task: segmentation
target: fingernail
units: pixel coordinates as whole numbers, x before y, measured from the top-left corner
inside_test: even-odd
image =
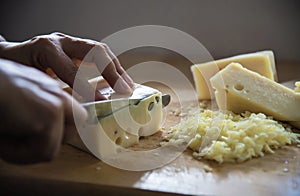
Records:
[[[97,91],[95,93],[95,101],[106,100],[106,97]]]
[[[119,79],[115,86],[115,90],[120,93],[125,94],[130,94],[132,93],[132,89],[130,87],[125,81],[126,80],[120,79]]]
[[[134,87],[134,83],[132,79],[129,75],[125,73],[126,74],[123,74],[122,78],[123,76],[123,78],[132,89]]]

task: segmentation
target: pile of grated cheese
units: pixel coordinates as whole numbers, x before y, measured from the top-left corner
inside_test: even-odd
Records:
[[[220,163],[227,162],[242,162],[252,158],[264,156],[265,153],[274,153],[273,150],[286,145],[300,143],[299,138],[300,134],[293,133],[288,125],[284,125],[261,113],[257,114],[248,112],[239,115],[228,112],[227,113],[219,111],[205,110],[202,112],[195,110],[193,110],[186,119],[182,119],[180,123],[171,128],[171,132],[166,137],[167,142],[163,143],[162,145],[170,144],[175,145],[181,143],[188,142],[188,146],[194,151],[193,156],[199,159],[203,158],[216,161]]]

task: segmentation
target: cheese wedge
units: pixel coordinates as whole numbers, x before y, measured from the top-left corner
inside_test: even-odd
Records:
[[[208,99],[212,99],[214,96],[214,92],[210,84],[209,79],[222,69],[226,67],[229,63],[235,62],[240,63],[246,68],[256,72],[272,80],[278,81],[277,74],[275,64],[274,55],[272,51],[263,51],[259,52],[240,55],[218,60],[201,64],[192,65],[191,69],[193,76],[197,93],[199,100]]]
[[[245,68],[241,65],[237,63],[232,63],[210,79],[211,84],[215,90],[215,95],[218,106],[222,110],[228,110],[237,113],[248,111],[256,113],[263,113],[274,117],[275,119],[283,121],[300,121],[300,94],[284,86]]]

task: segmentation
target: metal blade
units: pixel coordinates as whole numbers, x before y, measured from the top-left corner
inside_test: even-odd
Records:
[[[90,102],[82,104],[81,104],[88,112],[89,116],[87,121],[91,123],[97,123],[99,119],[101,119],[113,114],[113,113],[123,109],[132,105],[133,105],[137,106],[140,102],[148,96],[136,99],[121,98],[94,102]],[[171,97],[167,94],[163,94],[165,95],[162,95],[162,107],[166,107],[170,102]]]

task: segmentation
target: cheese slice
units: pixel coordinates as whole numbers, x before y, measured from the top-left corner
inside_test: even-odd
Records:
[[[232,63],[210,79],[212,87],[216,90],[215,95],[218,106],[222,110],[228,110],[236,113],[240,113],[247,111],[258,113],[260,112],[274,117],[275,119],[283,121],[300,121],[300,94],[274,81],[262,76],[257,73],[244,68],[239,63]]]
[[[214,97],[214,92],[210,84],[209,79],[222,69],[226,67],[229,64],[233,62],[241,63],[245,67],[262,75],[272,80],[278,81],[277,74],[275,64],[274,55],[272,51],[262,51],[258,52],[240,55],[218,60],[201,64],[192,65],[191,69],[193,76],[197,93],[200,100],[205,99],[210,99]]]

